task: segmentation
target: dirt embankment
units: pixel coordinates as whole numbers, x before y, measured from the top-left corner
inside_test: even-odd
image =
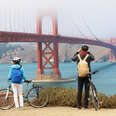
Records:
[[[0,116],[116,116],[116,109],[101,109],[97,111],[96,111],[93,109],[82,109],[80,110],[76,108],[68,107],[52,107],[36,108],[38,109],[30,107],[25,107],[25,109],[23,110],[19,110],[13,109],[5,111],[1,110],[0,111]]]

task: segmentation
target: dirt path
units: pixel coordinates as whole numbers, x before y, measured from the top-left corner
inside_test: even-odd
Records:
[[[13,108],[14,109],[8,110],[0,110],[0,116],[116,116],[116,109],[101,109],[98,111],[93,110],[95,109],[82,109],[80,110],[76,108],[68,107],[50,107],[38,108],[38,109],[30,107],[25,107],[25,109],[23,110],[17,110]]]

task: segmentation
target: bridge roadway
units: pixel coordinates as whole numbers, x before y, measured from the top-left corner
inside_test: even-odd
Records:
[[[101,46],[112,49],[116,57],[116,46],[110,44],[102,41],[99,41],[90,39],[75,37],[68,37],[57,35],[59,36],[49,35],[39,34],[29,33],[13,32],[6,32],[0,31],[0,42],[51,42],[64,43],[79,44],[88,44],[92,45]]]

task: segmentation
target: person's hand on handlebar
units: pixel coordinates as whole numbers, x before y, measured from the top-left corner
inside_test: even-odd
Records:
[[[91,74],[89,73],[88,72],[87,77],[91,77]]]
[[[94,74],[100,70],[95,70],[97,71],[92,72],[92,74]]]
[[[96,72],[100,71],[99,70],[95,70],[97,71],[87,73],[87,75],[86,76],[91,78],[91,75],[96,74]]]
[[[31,80],[24,80],[25,83],[31,83],[33,81]]]

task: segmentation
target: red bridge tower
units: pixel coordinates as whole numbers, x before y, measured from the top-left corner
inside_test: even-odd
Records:
[[[116,58],[114,54],[113,53],[112,48],[110,51],[109,57],[109,61],[112,61],[110,62],[116,61]],[[116,47],[116,38],[113,38],[110,40],[110,44],[115,45]]]
[[[37,56],[38,64],[37,75],[36,79],[41,80],[47,79],[45,78],[47,77],[51,79],[52,77],[53,81],[55,78],[55,80],[60,79],[59,63],[58,54],[58,43],[54,42],[39,42],[38,40],[37,45]],[[56,16],[48,15],[52,17],[53,33],[55,35],[59,34],[58,33],[58,27],[57,23]],[[43,16],[39,16],[37,19],[37,32],[38,34],[42,34],[42,20]],[[45,74],[45,70],[52,70],[52,74]]]

